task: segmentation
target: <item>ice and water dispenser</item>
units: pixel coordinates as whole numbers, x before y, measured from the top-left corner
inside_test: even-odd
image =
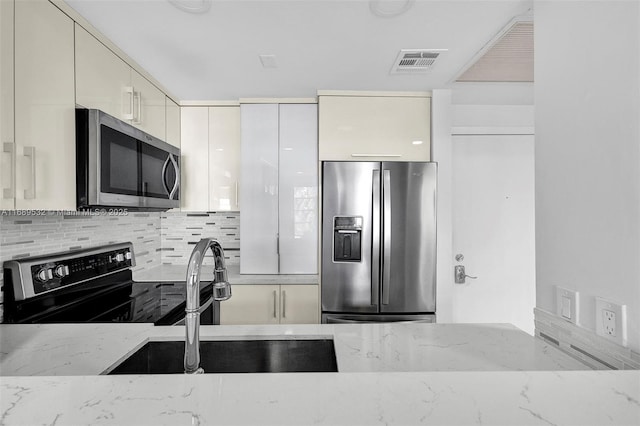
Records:
[[[333,262],[360,262],[362,257],[361,239],[363,218],[360,216],[336,216],[334,219],[334,239]]]

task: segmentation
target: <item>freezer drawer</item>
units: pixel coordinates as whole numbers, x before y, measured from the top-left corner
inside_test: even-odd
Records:
[[[406,322],[429,323],[436,323],[436,314],[431,314],[409,315],[408,314],[398,315],[366,315],[344,314],[322,314],[322,324],[364,323],[387,322]]]

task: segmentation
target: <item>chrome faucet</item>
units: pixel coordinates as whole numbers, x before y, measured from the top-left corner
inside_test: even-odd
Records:
[[[200,366],[199,332],[200,322],[200,275],[203,259],[207,250],[211,248],[214,256],[215,264],[213,291],[215,301],[223,301],[231,298],[231,287],[227,279],[227,272],[224,257],[224,252],[220,244],[216,239],[204,238],[199,241],[193,250],[189,260],[186,281],[186,315],[185,319],[186,333],[184,367],[186,374],[199,374],[205,372]]]

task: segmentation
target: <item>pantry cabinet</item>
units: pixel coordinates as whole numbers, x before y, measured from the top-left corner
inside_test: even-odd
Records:
[[[115,117],[128,122],[138,128],[162,140],[166,140],[166,95],[139,73],[78,24],[75,24],[76,47],[75,45],[76,103],[82,107],[99,109]]]
[[[15,143],[14,147],[15,163],[15,209],[76,210],[75,141],[74,36],[74,22],[51,3],[47,1],[16,0],[15,5],[15,53],[14,73],[15,95]]]
[[[238,285],[232,286],[232,297],[228,300],[220,303],[220,323],[224,325],[239,324],[311,324],[319,322],[318,285],[302,285]]]
[[[430,161],[430,113],[431,99],[428,94],[397,93],[385,94],[351,92],[344,94],[337,93],[319,94],[319,157],[321,161]]]
[[[317,274],[318,195],[317,122],[317,104],[241,104],[241,178],[242,184],[241,203],[242,207],[240,244],[242,253],[241,273],[258,274]]]

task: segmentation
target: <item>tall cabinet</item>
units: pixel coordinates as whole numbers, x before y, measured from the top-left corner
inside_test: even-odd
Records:
[[[240,199],[243,210],[241,217],[241,273],[254,274],[317,274],[318,191],[317,154],[317,104],[278,104],[241,104],[241,178],[243,189]]]
[[[13,60],[14,54],[14,1],[0,1],[0,140],[2,150],[0,160],[0,209],[15,209],[15,161],[14,114],[14,64]]]
[[[75,155],[74,32],[73,21],[50,2],[42,1],[16,0],[14,6],[14,74],[14,140],[3,140],[3,209],[53,209],[75,210]],[[5,12],[10,9],[7,1],[2,1],[2,19],[3,45],[5,33]],[[10,171],[5,170],[5,163],[11,155],[11,161],[6,165],[13,166]],[[6,64],[3,46],[2,66],[4,75]],[[5,99],[3,87],[3,109],[10,103]],[[12,176],[13,182],[5,183],[6,176]],[[3,132],[5,133],[5,115],[3,110]]]

